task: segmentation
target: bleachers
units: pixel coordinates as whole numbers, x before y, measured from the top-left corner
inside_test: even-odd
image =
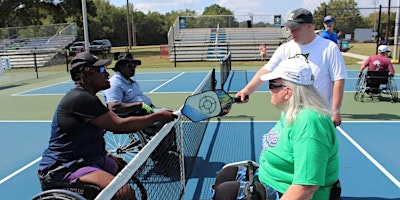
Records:
[[[220,60],[229,50],[232,55],[232,60],[259,60],[259,47],[261,43],[265,43],[267,46],[267,59],[269,59],[278,46],[288,37],[283,28],[264,27],[262,28],[207,28],[185,29],[180,29],[173,42],[170,46],[170,54],[169,59],[172,61],[187,61],[210,60]]]
[[[43,37],[29,38],[8,40],[4,40],[0,43],[4,46],[0,51],[0,57],[8,57],[11,65],[14,68],[21,68],[34,67],[35,59],[37,67],[41,67],[45,66],[53,60],[67,45],[71,43],[75,40],[75,36],[69,35],[56,35],[51,37]]]

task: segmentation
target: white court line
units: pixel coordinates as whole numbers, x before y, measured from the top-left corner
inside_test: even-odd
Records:
[[[41,160],[41,157],[40,157],[35,160],[24,166],[11,174],[1,180],[0,181],[0,185],[13,177],[19,173],[23,171],[33,165]]]
[[[10,96],[27,96],[30,94],[22,94],[25,93],[30,92],[35,90],[44,89],[42,88],[52,87],[52,86],[64,84],[69,82],[74,83],[71,81],[65,81],[63,82],[52,84],[45,86],[29,90],[13,94]]]
[[[364,149],[354,140],[340,127],[338,126],[337,128],[342,135],[346,137],[361,153],[365,156],[385,175],[399,188],[400,188],[400,182],[392,175],[379,163]]]
[[[179,77],[183,75],[184,74],[186,73],[184,72],[183,72],[179,74],[168,81],[167,81],[154,89],[147,93],[152,93],[165,85]]]

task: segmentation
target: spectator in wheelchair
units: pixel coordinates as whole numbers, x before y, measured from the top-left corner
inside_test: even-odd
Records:
[[[140,130],[157,122],[167,123],[173,120],[176,116],[170,111],[166,110],[144,116],[140,116],[121,118],[107,108],[96,95],[96,93],[110,87],[109,74],[106,70],[106,66],[110,64],[111,60],[101,60],[87,52],[78,53],[72,60],[70,74],[72,79],[75,83],[76,87],[72,89],[62,98],[57,107],[54,114],[51,126],[51,133],[48,147],[44,151],[38,170],[38,174],[43,189],[50,186],[53,183],[65,182],[66,183],[83,183],[97,185],[100,189],[104,189],[113,179],[123,165],[123,160],[108,154],[105,149],[105,141],[103,137],[106,130],[116,132],[125,133]],[[126,185],[114,195],[114,199],[135,199],[135,195],[133,189]]]
[[[131,53],[127,53],[119,56],[114,68],[112,68],[116,73],[110,78],[110,82],[111,86],[109,89],[102,91],[103,96],[107,105],[109,109],[119,114],[124,113],[132,113],[132,115],[145,115],[154,112],[153,110],[154,106],[151,100],[148,96],[144,94],[138,82],[134,79],[136,68],[141,64],[141,60],[135,60]]]
[[[141,116],[157,112],[161,110],[165,110],[167,108],[159,108],[155,106],[150,98],[142,92],[143,91],[138,83],[134,78],[137,66],[141,65],[141,61],[135,59],[131,53],[126,53],[120,55],[113,69],[116,73],[110,78],[110,83],[111,87],[103,91],[102,94],[109,109],[121,116]],[[176,152],[175,135],[175,129],[173,128],[171,132],[164,141],[164,144],[157,148],[156,152],[163,151],[163,152],[171,150],[172,152]],[[143,129],[143,132],[148,136],[154,136],[161,128],[164,123],[156,123]],[[152,154],[152,158],[159,161],[164,161],[162,154],[157,154],[157,156]]]
[[[314,76],[306,58],[300,55],[281,62],[277,68],[271,72],[260,77],[261,81],[269,81],[269,88],[271,92],[271,104],[281,111],[281,117],[271,130],[262,137],[262,149],[259,161],[259,166],[254,176],[254,180],[259,181],[263,184],[267,194],[265,199],[272,200],[280,199],[285,200],[299,199],[306,200],[319,200],[338,199],[338,191],[331,192],[338,181],[339,170],[338,143],[334,125],[331,120],[331,111],[326,105],[324,97],[313,87]],[[215,185],[215,192],[214,199],[237,199],[235,198],[218,198],[222,196],[231,195],[230,193],[222,194],[218,191],[227,191],[223,184]],[[234,197],[238,192],[231,189]],[[335,199],[330,196],[336,194]]]
[[[368,67],[368,71],[388,71],[388,72],[390,76],[394,76],[395,75],[395,71],[390,59],[388,57],[388,53],[391,52],[390,48],[386,45],[380,45],[378,48],[378,53],[377,55],[373,55],[367,58],[364,62],[360,69],[358,76],[361,77],[363,70]]]

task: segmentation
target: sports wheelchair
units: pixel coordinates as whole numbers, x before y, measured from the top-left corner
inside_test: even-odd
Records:
[[[163,126],[164,124],[156,122],[151,126],[144,129],[136,132],[126,133],[118,134],[120,133],[114,133],[108,132],[105,134],[106,146],[106,150],[113,155],[122,158],[127,162],[128,162],[142,149]],[[170,144],[166,144],[162,146],[168,146],[168,148],[164,147],[163,150],[166,151],[176,151],[176,143],[174,136],[173,138],[169,138],[169,142]],[[147,113],[133,111],[132,112],[121,114],[117,115],[121,117],[136,116],[140,116],[147,115]],[[161,108],[153,108],[155,112],[163,110],[169,110],[171,109],[159,107]],[[174,132],[174,133],[168,135],[175,136],[175,129],[170,130]]]
[[[283,194],[275,190],[270,187],[263,184],[258,180],[258,174],[257,170],[259,167],[259,165],[253,161],[249,160],[226,164],[217,175],[215,182],[215,184],[211,186],[212,195],[211,200],[230,199],[260,200],[276,199],[280,198]],[[340,182],[338,179],[334,184],[331,189],[329,200],[341,200],[341,187]]]
[[[376,96],[378,99],[382,99],[381,93],[382,94],[390,95],[389,96],[392,103],[396,102],[398,99],[398,94],[396,84],[394,78],[388,74],[388,72],[367,71],[362,74],[358,79],[355,87],[354,100],[364,102],[364,98],[365,94],[368,94],[372,101]]]
[[[101,190],[98,186],[91,184],[84,183],[78,182],[74,183],[64,182],[53,182],[46,179],[41,180],[41,187],[43,191],[30,199],[33,200],[90,200],[95,199]],[[143,184],[140,181],[140,180],[133,175],[128,183],[131,188],[135,191],[136,199],[147,200],[147,191]],[[58,167],[60,168],[54,169],[63,173],[63,170],[67,169],[63,167]]]

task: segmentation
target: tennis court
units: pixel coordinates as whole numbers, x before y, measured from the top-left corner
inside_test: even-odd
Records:
[[[349,71],[349,78],[346,82],[345,89],[345,96],[342,110],[344,122],[336,131],[340,142],[340,177],[343,189],[342,194],[343,199],[400,199],[400,162],[397,155],[400,151],[398,131],[400,127],[400,110],[399,103],[394,104],[382,101],[356,102],[352,99],[354,87],[357,79],[355,71]],[[66,73],[66,76],[31,84],[4,88],[0,92],[1,104],[0,123],[2,139],[0,143],[1,152],[0,157],[4,161],[0,165],[0,199],[27,199],[40,192],[40,185],[35,173],[42,151],[46,148],[50,132],[50,120],[57,103],[62,97],[73,85]],[[250,159],[257,161],[261,146],[261,136],[272,127],[279,115],[278,111],[269,104],[269,93],[264,86],[258,92],[251,96],[249,104],[235,105],[227,116],[215,118],[210,121],[206,130],[198,153],[194,158],[194,168],[187,182],[183,199],[208,199],[210,194],[210,187],[219,169],[227,163]],[[200,72],[142,73],[137,73],[137,80],[157,105],[178,109],[183,103],[185,98],[196,89],[207,73],[205,70]],[[231,74],[226,85],[226,89],[232,92],[236,91],[249,81],[256,71],[249,70],[238,70]],[[400,76],[396,75],[397,88],[400,88]],[[219,71],[216,77],[219,82]]]

